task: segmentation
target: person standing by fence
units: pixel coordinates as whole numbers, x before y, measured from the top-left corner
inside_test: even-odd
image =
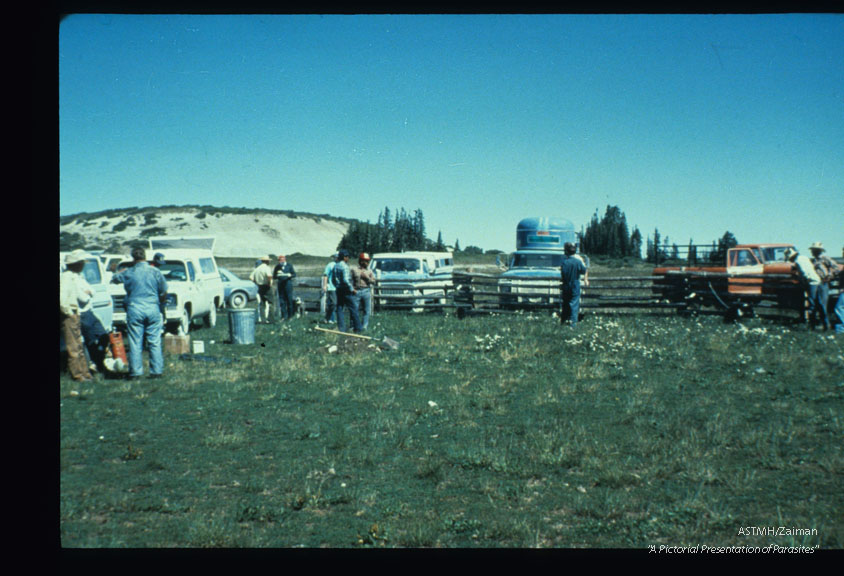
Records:
[[[580,282],[581,276],[587,274],[587,269],[582,259],[576,257],[576,248],[573,243],[567,242],[564,246],[564,255],[561,267],[562,293],[562,307],[561,322],[569,321],[572,328],[576,327],[578,320],[581,293]]]
[[[325,321],[330,324],[336,323],[337,316],[336,314],[337,302],[336,289],[333,282],[332,273],[338,259],[338,254],[334,253],[331,260],[325,267],[321,281],[321,295],[325,300],[324,308],[325,312]]]
[[[807,295],[808,305],[807,311],[801,320],[804,322],[808,319],[811,321],[810,328],[814,328],[814,320],[818,291],[821,282],[812,263],[808,257],[799,254],[797,250],[793,248],[787,248],[784,254],[786,262],[794,263],[796,271]]]
[[[268,323],[272,304],[271,300],[272,290],[272,271],[269,266],[270,259],[268,255],[260,257],[260,264],[254,269],[250,275],[250,280],[258,286],[258,323]]]
[[[126,318],[129,346],[130,378],[140,378],[144,372],[142,357],[143,346],[145,340],[149,351],[150,378],[158,378],[162,376],[164,366],[162,348],[162,329],[163,321],[160,304],[167,294],[167,284],[161,271],[147,262],[145,248],[137,247],[132,250],[133,266],[113,276],[111,283],[122,283],[126,292]]]
[[[371,259],[368,253],[362,252],[359,256],[358,267],[352,269],[353,284],[357,292],[357,302],[356,307],[361,314],[361,328],[364,332],[368,327],[369,321],[372,311],[372,289],[376,281],[375,277],[369,266]]]
[[[815,242],[810,247],[810,251],[812,255],[810,259],[820,280],[816,297],[815,314],[823,324],[824,330],[830,330],[830,320],[828,312],[828,306],[830,290],[830,284],[840,271],[837,263],[836,263],[825,254],[825,250],[821,242]]]
[[[279,322],[288,320],[294,317],[295,309],[293,290],[296,273],[293,265],[286,261],[286,255],[278,255],[278,263],[273,270],[273,278],[276,282],[277,294],[276,315]]]
[[[338,252],[338,260],[333,270],[332,275],[337,294],[337,319],[339,331],[346,332],[346,322],[345,313],[348,308],[351,318],[352,328],[355,333],[360,333],[361,329],[360,321],[357,306],[358,302],[355,297],[356,293],[352,280],[350,268],[348,264],[350,256],[347,250],[343,249]]]

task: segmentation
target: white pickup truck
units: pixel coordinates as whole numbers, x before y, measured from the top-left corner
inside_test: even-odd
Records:
[[[150,239],[150,245],[146,254],[151,263],[155,254],[160,253],[164,256],[160,269],[168,284],[167,294],[164,308],[166,329],[177,334],[187,334],[193,322],[202,320],[207,327],[215,327],[217,318],[217,310],[224,305],[224,287],[216,261],[213,255],[214,238],[196,237],[155,237]],[[114,324],[119,327],[126,325],[125,294],[122,284],[111,284],[111,292],[114,303]],[[118,266],[118,273],[133,264],[128,260]]]

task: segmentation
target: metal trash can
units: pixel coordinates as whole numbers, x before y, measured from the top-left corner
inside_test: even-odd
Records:
[[[255,311],[251,309],[234,309],[228,311],[231,344],[254,344],[255,340],[255,334],[256,318]]]

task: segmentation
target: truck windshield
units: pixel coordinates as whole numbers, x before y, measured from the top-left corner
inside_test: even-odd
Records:
[[[514,255],[513,262],[511,267],[527,267],[556,268],[562,265],[563,254],[559,253],[549,254],[520,254],[518,253]]]
[[[387,259],[377,262],[377,268],[383,272],[388,273],[398,272],[399,273],[419,273],[421,268],[419,259]]]
[[[785,261],[784,253],[788,246],[783,246],[781,247],[766,247],[761,249],[763,253],[765,262],[774,262],[776,261],[781,262]]]
[[[83,275],[86,281],[90,284],[99,284],[102,280],[99,266],[99,262],[95,257],[87,260],[83,269]]]

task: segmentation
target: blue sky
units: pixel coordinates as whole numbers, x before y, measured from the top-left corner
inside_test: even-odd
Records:
[[[423,211],[429,237],[489,249],[514,250],[516,222],[527,216],[561,216],[585,227],[594,212],[616,204],[646,238],[656,228],[672,242],[710,243],[729,229],[741,242],[793,242],[804,251],[812,241],[823,241],[832,256],[840,256],[844,240],[844,16],[833,14],[725,15],[73,15],[61,21],[59,32],[60,215],[127,207],[194,204],[301,211],[375,221],[384,207]]]

